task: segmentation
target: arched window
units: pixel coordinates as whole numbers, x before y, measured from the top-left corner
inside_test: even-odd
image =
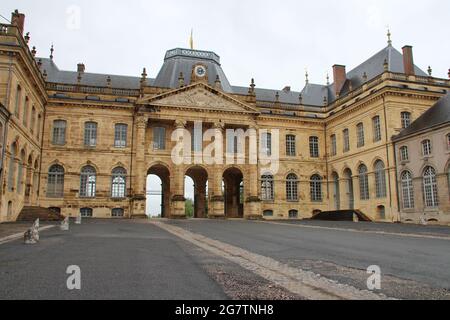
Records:
[[[16,153],[17,146],[14,142],[11,146],[10,150],[10,155],[8,173],[8,189],[9,191],[13,191],[14,189],[14,184],[15,180],[14,179],[15,175]]]
[[[315,136],[309,138],[310,152],[311,159],[312,158],[319,158],[319,138]]]
[[[386,176],[385,167],[384,163],[380,160],[376,161],[374,168],[375,173],[375,177],[376,193],[377,198],[382,198],[386,197]]]
[[[93,122],[86,122],[85,125],[84,138],[84,142],[85,146],[91,147],[95,147],[97,144],[97,123]]]
[[[47,197],[52,198],[59,198],[63,197],[64,193],[64,177],[65,171],[63,167],[59,165],[55,165],[51,166],[48,172]]]
[[[80,212],[81,217],[85,218],[89,218],[93,217],[93,209],[91,208],[82,208],[81,207]]]
[[[373,138],[374,142],[377,142],[381,140],[382,139],[381,130],[381,120],[379,116],[377,116],[372,119],[373,127]]]
[[[53,144],[56,145],[64,145],[66,142],[66,132],[67,122],[64,120],[55,120],[53,123]]]
[[[438,207],[439,203],[438,198],[438,193],[437,186],[436,173],[435,169],[429,166],[425,168],[423,176],[423,184],[424,190],[425,206],[428,208],[434,208]]]
[[[22,150],[20,156],[19,165],[18,163],[17,182],[17,191],[20,195],[22,193],[23,189],[23,177],[25,162],[26,155],[24,150]]]
[[[123,217],[124,217],[124,209],[120,208],[114,208],[113,210],[112,208],[111,215],[113,217],[118,217],[116,218]]]
[[[350,142],[349,131],[348,129],[344,129],[343,132],[343,152],[347,152],[350,151]]]
[[[289,213],[289,218],[292,219],[297,219],[298,217],[298,210],[290,210]]]
[[[429,139],[425,139],[427,140],[422,141],[422,150],[423,156],[430,156],[432,153],[432,145],[430,140]]]
[[[126,124],[116,124],[115,127],[115,139],[114,146],[117,148],[125,148],[127,145],[127,135],[128,125]]]
[[[22,89],[20,85],[18,85],[16,90],[15,107],[14,111],[14,115],[18,118],[20,113],[20,106],[22,102]]]
[[[402,193],[403,197],[403,208],[406,209],[413,209],[415,204],[414,203],[414,194],[413,183],[412,174],[408,171],[404,171],[401,176]]]
[[[297,201],[298,199],[298,177],[294,174],[290,174],[287,176],[286,185],[286,191],[287,201]]]
[[[369,200],[370,198],[369,188],[368,177],[368,171],[367,167],[363,164],[359,167],[358,173],[359,171],[359,177],[360,195],[360,199],[363,200]]]
[[[402,112],[401,115],[401,120],[402,128],[404,129],[408,128],[411,124],[411,113],[409,112]]]
[[[286,155],[289,156],[296,156],[296,136],[294,135],[287,135],[286,138]]]
[[[400,161],[409,161],[409,156],[408,147],[406,146],[404,146],[400,148]]]
[[[116,168],[112,171],[112,179],[111,194],[112,198],[125,198],[126,196],[126,179],[127,173],[125,169],[120,167]]]
[[[275,200],[274,199],[274,179],[272,175],[263,175],[261,179],[261,184],[262,200],[267,201]]]
[[[314,202],[321,202],[322,200],[322,178],[318,175],[313,175],[311,178],[310,185],[311,201]]]
[[[359,123],[357,126],[357,147],[359,148],[364,146],[365,144],[364,123]]]
[[[95,197],[96,189],[96,169],[91,166],[84,166],[81,171],[80,192],[80,197],[92,198]]]

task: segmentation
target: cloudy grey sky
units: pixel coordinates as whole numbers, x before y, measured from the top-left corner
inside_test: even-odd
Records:
[[[229,0],[225,1],[207,0],[130,0],[126,1],[98,0],[2,0],[1,14],[9,19],[11,11],[17,8],[26,14],[26,31],[31,32],[31,45],[36,45],[39,56],[48,56],[51,43],[55,44],[55,61],[61,69],[75,70],[77,62],[85,62],[87,71],[93,72],[139,76],[143,66],[147,68],[150,77],[155,77],[161,66],[166,50],[177,47],[188,47],[190,28],[194,28],[195,49],[211,50],[220,55],[223,68],[232,85],[248,86],[250,78],[254,77],[258,87],[280,89],[287,85],[298,91],[304,84],[304,74],[307,67],[312,82],[325,83],[326,73],[331,73],[331,66],[336,63],[345,64],[350,70],[386,46],[387,25],[391,28],[394,46],[399,50],[406,44],[413,45],[416,64],[425,71],[430,64],[435,76],[446,78],[450,63],[449,55],[450,49],[448,15],[450,11],[450,0],[339,0],[304,1],[284,0]]]

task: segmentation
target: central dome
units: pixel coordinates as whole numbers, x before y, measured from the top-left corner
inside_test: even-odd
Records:
[[[191,82],[191,75],[194,67],[200,63],[206,66],[209,85],[214,86],[217,75],[221,81],[222,89],[227,92],[232,92],[232,88],[221,67],[220,62],[220,58],[215,52],[177,48],[166,52],[164,63],[157,76],[153,85],[157,87],[166,88],[178,88],[179,84],[178,80],[180,73],[183,73],[185,85],[189,85]]]

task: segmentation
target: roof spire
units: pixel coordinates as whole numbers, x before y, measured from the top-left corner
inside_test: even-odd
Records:
[[[327,72],[326,79],[326,84],[329,85],[330,85],[330,80],[329,75]]]
[[[53,60],[54,45],[52,43],[50,51],[50,59]]]
[[[388,27],[387,33],[388,41],[388,46],[392,46],[392,42],[391,38],[392,34],[391,34],[389,26]]]
[[[191,32],[189,41],[190,49],[193,50],[194,50],[194,45],[193,32],[193,28],[191,28]]]
[[[305,70],[305,81],[307,85],[309,82],[309,75],[306,67]]]
[[[428,66],[428,70],[427,70],[430,77],[432,76],[432,70],[431,66]]]

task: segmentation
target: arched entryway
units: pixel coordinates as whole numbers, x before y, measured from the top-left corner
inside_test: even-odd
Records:
[[[193,200],[193,209],[192,218],[206,218],[208,215],[207,197],[208,191],[208,172],[204,168],[199,166],[189,168],[186,172],[186,181],[191,181],[193,184],[193,188],[189,188],[188,191],[189,183],[185,183],[185,196],[187,205],[189,205],[189,200]]]
[[[347,168],[344,172],[344,178],[346,183],[346,187],[347,199],[348,209],[353,210],[354,208],[354,190],[352,172],[351,170]]]
[[[163,217],[167,218],[170,217],[170,173],[169,169],[165,166],[161,164],[153,165],[147,172],[146,197],[147,198],[146,205],[146,214],[152,217]]]
[[[243,176],[242,172],[237,168],[233,167],[226,170],[223,175],[224,196],[225,204],[225,216],[228,218],[242,218],[244,215],[243,195],[244,189]]]

